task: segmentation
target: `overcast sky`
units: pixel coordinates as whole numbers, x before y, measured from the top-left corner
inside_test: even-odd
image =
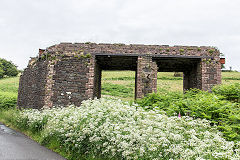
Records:
[[[89,41],[99,43],[153,44],[166,45],[181,45],[216,46],[226,57],[226,66],[228,70],[231,65],[234,70],[240,70],[240,0],[0,0],[0,57],[12,61],[21,69],[26,67],[30,57],[36,56],[39,48],[44,48],[62,42],[85,42]]]

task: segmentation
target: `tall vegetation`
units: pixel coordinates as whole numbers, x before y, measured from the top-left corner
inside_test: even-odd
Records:
[[[0,110],[3,109],[15,108],[17,102],[18,86],[19,82],[18,77],[10,77],[6,78],[0,79]]]
[[[17,76],[19,72],[16,65],[15,65],[10,61],[8,61],[5,59],[0,58],[0,78],[3,78],[5,76],[11,77],[13,76]]]
[[[207,120],[195,119],[188,117],[176,117],[178,116],[169,117],[156,110],[146,111],[142,108],[134,104],[132,106],[117,99],[96,99],[83,101],[80,107],[71,106],[63,108],[55,108],[39,110],[26,110],[20,113],[18,121],[19,127],[24,128],[33,132],[41,132],[42,136],[41,143],[46,144],[54,141],[58,144],[60,149],[64,152],[67,159],[157,159],[234,159],[240,159],[240,154],[239,143],[229,142],[222,138],[222,134],[213,126],[211,126]]]
[[[225,85],[220,85],[213,88],[213,91],[215,94],[224,96],[225,99],[235,102],[239,102],[240,104],[240,83],[233,83],[235,84]]]
[[[17,99],[17,95],[13,93],[9,92],[0,92],[0,110],[3,109],[7,109],[14,108],[16,107]]]
[[[185,94],[173,92],[163,91],[157,94],[153,93],[142,99],[138,101],[138,104],[147,110],[153,110],[155,109],[165,111],[167,115],[171,116],[179,114],[181,115],[185,115],[197,118],[207,119],[207,120],[211,121],[211,125],[216,125],[228,140],[240,141],[240,108],[239,103],[233,103],[227,100],[229,97],[225,96],[223,91],[221,96],[219,90],[218,94],[215,94],[194,89],[189,91]],[[236,93],[234,88],[233,90],[231,85],[227,86],[231,89],[233,93]],[[219,87],[214,88],[215,92],[217,92]],[[230,100],[232,100],[231,96]]]

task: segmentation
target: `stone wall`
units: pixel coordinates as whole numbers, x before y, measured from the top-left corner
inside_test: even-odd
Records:
[[[52,103],[53,101],[53,106],[63,106],[73,104],[77,106],[79,106],[80,105],[82,100],[87,99],[89,98],[87,93],[86,95],[87,90],[86,85],[88,83],[88,79],[87,75],[89,71],[88,65],[89,61],[88,59],[69,58],[65,58],[60,61],[57,62],[54,68],[55,72],[53,76],[54,84],[52,88],[53,94],[51,98]]]
[[[60,58],[52,59],[44,60],[38,57],[34,63],[28,63],[31,64],[24,71],[20,78],[18,104],[19,107],[30,108],[40,108],[44,106],[50,107],[55,106],[63,106],[71,104],[78,106],[81,104],[81,101],[90,98],[94,98],[90,91],[93,90],[93,74],[89,71],[94,71],[91,67],[91,58],[81,57],[75,57],[63,56]]]
[[[219,56],[219,52],[217,48],[216,48],[204,46],[197,47],[199,46],[179,46],[157,45],[150,45],[132,44],[128,45],[122,44],[106,44],[100,43],[101,44],[92,43],[88,43],[90,42],[86,43],[62,43],[48,47],[45,52],[47,52],[53,54],[60,54],[75,55],[80,54],[84,52],[92,54],[126,54],[137,55],[150,54],[153,56],[159,56],[157,55],[166,56],[199,56],[210,57]]]
[[[212,47],[182,46],[150,45],[135,45],[113,44],[78,43],[63,43],[49,47],[44,50],[40,49],[37,57],[31,59],[28,66],[24,71],[20,79],[18,102],[18,107],[31,108],[40,108],[44,106],[52,107],[53,106],[65,106],[71,104],[79,106],[83,100],[96,97],[101,98],[101,74],[102,70],[132,70],[136,72],[135,83],[135,98],[141,98],[149,93],[157,92],[157,72],[175,71],[184,73],[184,78],[183,82],[185,90],[192,88],[196,88],[210,91],[213,86],[221,83],[221,66],[218,49]]]
[[[148,93],[157,92],[157,71],[158,69],[156,63],[152,61],[152,57],[148,56],[139,56],[138,59],[136,75],[136,77],[135,98],[142,98],[142,97],[147,95]]]
[[[45,96],[45,88],[47,81],[48,66],[48,62],[46,61],[39,61],[39,62],[33,65],[28,66],[28,68],[26,68],[20,78],[19,84],[18,97],[18,106],[20,107],[24,106],[26,108],[40,108],[45,105],[45,100],[44,102]]]
[[[202,90],[207,90],[211,91],[211,89],[214,85],[219,84],[221,84],[221,63],[219,63],[220,59],[219,57],[216,57],[212,58],[208,58],[210,59],[203,58],[201,62],[201,68],[202,76],[201,74],[202,80]]]

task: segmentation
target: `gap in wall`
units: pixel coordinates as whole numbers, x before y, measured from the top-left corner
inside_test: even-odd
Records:
[[[157,90],[158,92],[162,90],[172,91],[183,92],[183,72],[158,72],[157,75],[158,79],[157,80]]]
[[[101,83],[101,97],[116,97],[125,100],[129,101],[130,100],[134,100],[135,90],[135,71],[125,70],[110,71],[108,70],[102,70]]]

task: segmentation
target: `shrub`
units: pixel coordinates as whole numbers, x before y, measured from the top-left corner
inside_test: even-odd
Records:
[[[17,99],[17,94],[10,92],[0,92],[0,109],[7,109],[16,107]]]
[[[2,68],[0,68],[0,78],[3,78],[4,76],[4,72]]]
[[[170,92],[166,90],[161,90],[159,93],[159,94],[154,93],[150,94],[142,99],[137,100],[137,103],[144,108],[148,110],[151,110],[156,107],[160,109],[163,109],[165,112],[167,108],[171,109],[169,107],[171,104],[173,102],[183,98],[183,94],[178,92]]]
[[[1,78],[4,76],[1,76],[1,72],[3,71],[3,75],[8,76],[17,76],[19,72],[18,71],[16,66],[10,61],[8,61],[4,59],[0,58],[0,79]]]
[[[2,63],[0,61],[0,78],[3,78],[4,76],[4,72]]]
[[[236,83],[232,84],[226,85],[221,85],[213,87],[212,91],[215,93],[215,94],[224,96],[226,99],[234,102],[240,102],[240,83]]]
[[[177,116],[171,117],[161,114],[157,110],[146,111],[136,105],[131,106],[126,103],[116,99],[97,99],[84,101],[80,107],[71,106],[64,108],[57,108],[38,110],[26,110],[20,114],[19,123],[25,123],[27,127],[36,127],[37,130],[42,124],[43,143],[46,143],[55,138],[68,154],[66,159],[80,159],[84,156],[84,159],[113,159],[204,159],[236,159],[240,158],[240,154],[239,146],[233,142],[228,142],[222,138],[221,133],[217,131],[215,127],[210,126],[208,120],[194,119],[187,117],[178,118]],[[47,119],[44,121],[44,116]]]

